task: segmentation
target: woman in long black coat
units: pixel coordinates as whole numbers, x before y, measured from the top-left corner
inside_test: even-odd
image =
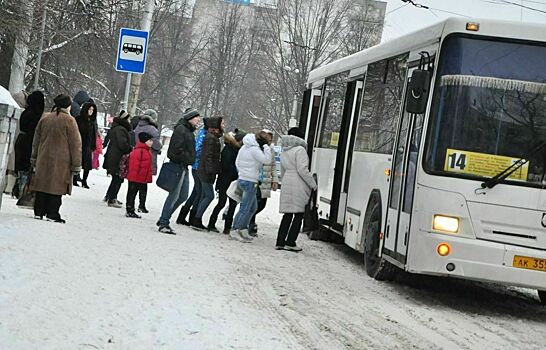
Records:
[[[40,91],[33,91],[27,98],[27,107],[21,115],[19,123],[19,134],[16,140],[15,147],[15,170],[17,174],[20,188],[19,193],[22,194],[22,190],[27,183],[31,168],[30,160],[32,151],[32,145],[35,131],[39,121],[43,114],[45,106],[45,101],[43,93]]]
[[[82,107],[80,113],[76,118],[82,142],[82,169],[84,170],[83,177],[81,180],[82,187],[89,188],[87,181],[90,170],[92,170],[92,154],[96,147],[96,139],[97,131],[96,122],[97,108],[95,104],[87,101]],[[77,177],[74,177],[73,185],[78,186],[77,181],[78,181]]]
[[[123,155],[130,153],[132,149],[130,141],[130,133],[132,130],[131,126],[128,120],[130,115],[123,110],[119,117],[114,118],[112,126],[108,133],[107,137],[109,140],[108,147],[106,152],[103,166],[112,177],[111,183],[109,187],[105,198],[108,203],[108,206],[119,208],[123,205],[116,199],[123,181],[119,174],[120,168],[120,161]]]

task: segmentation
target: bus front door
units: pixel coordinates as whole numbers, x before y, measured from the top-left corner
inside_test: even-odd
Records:
[[[411,216],[416,176],[418,153],[420,146],[424,115],[411,114],[404,111],[402,114],[391,171],[391,186],[389,195],[388,210],[383,249],[384,254],[392,257],[404,265],[406,264],[411,220]]]
[[[331,197],[330,215],[329,215],[331,227],[342,233],[345,222],[347,199],[351,169],[353,148],[360,110],[360,106],[363,90],[363,80],[349,82],[347,98],[345,102],[346,108],[342,121],[336,158],[332,192]]]

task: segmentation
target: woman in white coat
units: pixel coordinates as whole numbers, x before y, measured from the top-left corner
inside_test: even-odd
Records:
[[[242,201],[238,212],[234,219],[232,229],[229,237],[246,243],[252,241],[252,236],[249,235],[248,230],[249,223],[257,208],[256,190],[258,185],[260,169],[271,161],[271,152],[268,139],[259,135],[249,134],[243,138],[243,145],[238,154],[236,161],[236,165],[238,172],[238,186],[243,192]]]
[[[308,168],[309,162],[306,148],[307,144],[303,138],[303,134],[299,128],[291,128],[288,132],[288,136],[282,136],[281,171],[281,181],[282,185],[280,199],[280,207],[279,211],[284,214],[279,228],[276,245],[277,250],[283,249],[291,251],[301,251],[302,249],[295,244],[300,231],[305,211],[305,207],[309,200],[312,190],[318,186]]]

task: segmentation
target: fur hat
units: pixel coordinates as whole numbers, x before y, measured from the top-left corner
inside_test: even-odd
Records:
[[[199,112],[195,109],[191,108],[192,109],[187,109],[183,115],[183,118],[188,121],[196,117],[198,117],[200,116]]]
[[[139,141],[143,143],[147,142],[147,141],[152,139],[154,137],[150,134],[145,132],[140,132],[138,136]]]
[[[301,129],[297,127],[293,127],[288,130],[288,135],[290,135],[298,137],[303,139],[305,136]]]
[[[71,106],[72,102],[72,101],[71,97],[67,95],[62,94],[57,96],[54,99],[55,107],[60,108],[67,108]]]
[[[245,131],[239,129],[235,129],[234,132],[234,137],[236,141],[241,142],[243,139],[247,134]]]
[[[157,122],[158,114],[154,109],[148,109],[144,111],[142,117],[141,115],[140,119],[147,119],[154,123],[156,123]]]

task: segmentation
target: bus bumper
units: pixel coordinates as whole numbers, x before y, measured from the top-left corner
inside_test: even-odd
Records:
[[[411,244],[411,251],[409,255],[406,269],[412,273],[447,276],[482,281],[486,281],[530,288],[541,290],[546,290],[546,270],[536,270],[528,269],[535,265],[534,259],[546,259],[546,251],[515,246],[475,239],[463,238],[452,235],[447,235],[425,232],[419,232],[412,237]],[[451,248],[451,253],[446,256],[440,256],[436,250],[441,243],[448,243]],[[514,256],[530,258],[526,268],[514,267]],[[545,261],[537,261],[539,266],[544,266]]]

